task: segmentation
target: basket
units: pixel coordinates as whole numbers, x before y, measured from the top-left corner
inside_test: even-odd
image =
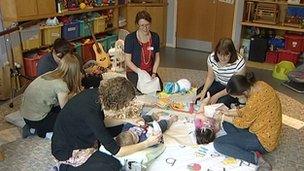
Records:
[[[41,34],[40,27],[38,26],[34,26],[32,27],[27,28],[19,31],[21,32],[20,33],[22,45],[22,49],[26,51],[27,50],[35,49],[40,47],[42,43],[41,38]]]
[[[62,25],[52,26],[45,26],[41,27],[42,33],[42,45],[52,45],[56,39],[60,38],[61,36],[61,27],[64,25],[60,24]]]
[[[23,59],[24,61],[25,75],[29,77],[33,78],[37,77],[38,73],[37,75],[37,69],[39,60],[42,58],[42,55],[34,54],[36,55],[34,55],[30,57],[24,57]]]
[[[95,18],[93,21],[93,26],[94,34],[101,33],[101,32],[105,32],[106,26],[106,16],[100,16],[102,17]]]
[[[75,39],[79,37],[79,22],[74,22],[67,24],[62,27],[62,37],[68,40]]]
[[[273,70],[272,75],[275,78],[281,80],[288,80],[288,73],[294,70],[295,69],[295,65],[292,62],[288,61],[281,61],[280,63],[276,64]]]
[[[91,35],[91,31],[93,24],[93,20],[88,20],[90,21],[79,21],[80,25],[80,37],[86,37]]]

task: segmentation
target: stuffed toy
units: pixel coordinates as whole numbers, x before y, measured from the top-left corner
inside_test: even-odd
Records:
[[[191,84],[189,80],[185,79],[181,79],[176,82],[170,82],[166,83],[164,87],[164,91],[168,94],[180,93],[184,93],[190,90],[191,88]]]
[[[108,52],[111,57],[112,62],[112,66],[111,70],[117,72],[124,72],[126,67],[125,64],[125,60],[124,45],[124,41],[120,39],[115,42],[115,47],[108,50],[110,51]]]

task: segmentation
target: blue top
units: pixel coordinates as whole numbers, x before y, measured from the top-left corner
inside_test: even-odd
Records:
[[[136,31],[127,35],[125,39],[124,52],[132,55],[131,60],[136,66],[140,68],[141,56],[141,46],[138,40],[136,35]],[[152,62],[154,65],[155,54],[160,51],[160,43],[159,36],[158,34],[154,32],[149,32],[151,33],[152,41],[153,53],[152,58],[153,62]]]
[[[37,72],[38,76],[42,75],[47,72],[55,70],[58,66],[57,62],[54,59],[52,53],[49,53],[45,55],[39,60],[37,68]]]

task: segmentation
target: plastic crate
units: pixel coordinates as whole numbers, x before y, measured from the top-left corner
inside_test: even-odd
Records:
[[[301,35],[291,34],[285,34],[285,49],[296,52],[301,52],[303,47],[303,37]]]
[[[108,38],[106,37],[98,39],[97,38],[97,42],[101,44],[102,44],[103,48],[105,52],[108,52],[108,48],[109,50],[108,45]]]
[[[22,44],[22,49],[25,50],[29,50],[41,47],[41,31],[39,26],[34,26],[32,27],[31,27],[21,30],[20,33]]]
[[[83,63],[85,63],[90,60],[96,60],[95,53],[93,49],[93,47],[92,47],[94,42],[93,41],[89,41],[91,42],[84,44],[80,47],[82,47],[82,57]]]
[[[110,35],[112,36],[107,36],[108,45],[107,46],[108,50],[107,48],[107,52],[110,48],[115,47],[115,43],[118,39],[118,36],[116,35]]]
[[[275,51],[268,51],[266,54],[266,61],[265,62],[269,63],[273,63],[274,64],[278,62],[278,58],[279,52]]]
[[[91,29],[93,29],[93,20],[88,20],[90,21],[79,21],[80,25],[80,37],[86,37],[91,35]]]
[[[26,56],[23,58],[24,62],[25,74],[26,76],[34,78],[37,77],[37,68],[39,60],[41,59],[43,55],[34,54],[34,55],[27,57]]]
[[[299,62],[298,61],[300,54],[299,52],[295,52],[288,50],[280,50],[278,56],[278,60],[277,62],[285,61],[289,61],[294,63],[295,65]]]
[[[100,16],[102,17],[95,18],[93,21],[93,26],[94,34],[101,33],[101,32],[105,32],[106,26],[106,16]]]
[[[64,25],[59,25],[55,26],[45,26],[41,27],[42,31],[42,44],[45,45],[52,45],[56,39],[60,38],[61,36],[61,27]]]
[[[79,22],[73,22],[68,24],[67,24],[62,27],[62,37],[68,40],[75,39],[79,37],[80,29]]]
[[[75,48],[75,52],[78,56],[82,58],[82,43],[78,42],[76,42],[74,48]]]

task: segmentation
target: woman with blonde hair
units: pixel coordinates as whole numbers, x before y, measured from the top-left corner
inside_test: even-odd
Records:
[[[34,129],[38,136],[44,138],[47,132],[52,132],[55,121],[60,110],[61,110],[68,100],[68,97],[73,95],[77,93],[81,90],[81,77],[80,66],[78,58],[68,52],[60,62],[58,67],[56,69],[38,77],[28,86],[24,93],[23,98],[22,104],[20,110],[21,114],[24,119],[26,123],[23,129],[22,135],[24,139],[25,138],[30,135],[30,128]]]

